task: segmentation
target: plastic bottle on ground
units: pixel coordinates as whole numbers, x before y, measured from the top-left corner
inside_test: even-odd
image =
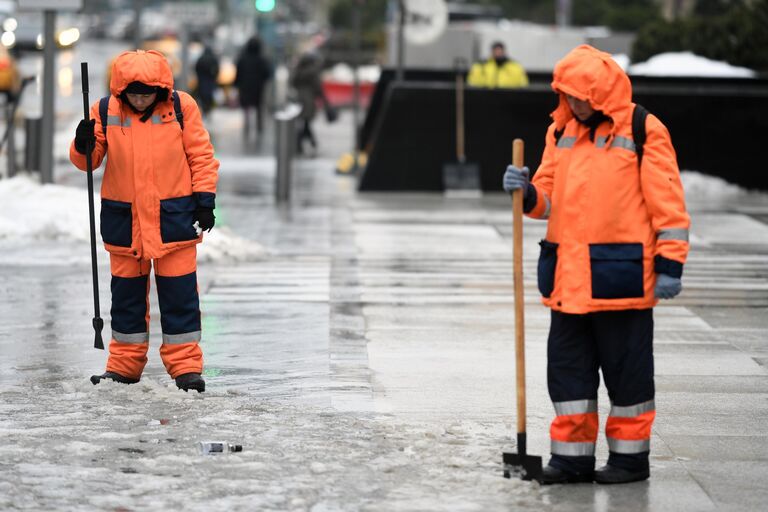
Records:
[[[199,444],[199,450],[202,455],[213,455],[234,452],[242,452],[242,445],[234,445],[221,441],[201,441]]]

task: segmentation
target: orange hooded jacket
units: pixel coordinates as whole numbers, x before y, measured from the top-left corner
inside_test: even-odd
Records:
[[[638,163],[632,131],[632,93],[629,78],[608,54],[583,44],[572,51],[555,66],[552,87],[560,97],[558,106],[552,114],[553,122],[547,133],[542,162],[532,181],[536,194],[526,201],[526,212],[533,218],[548,219],[546,240],[542,240],[538,272],[539,286],[545,305],[562,312],[576,314],[607,310],[643,309],[655,306],[654,288],[657,272],[680,278],[689,248],[688,239],[689,220],[675,154],[667,129],[654,115],[648,115],[646,122],[646,139],[641,167]],[[566,94],[585,101],[608,118],[590,135],[590,128],[575,119],[567,103]]]
[[[90,115],[95,121],[96,144],[92,154],[93,169],[98,168],[106,155],[107,161],[102,184],[101,233],[106,249],[113,254],[145,259],[157,259],[175,250],[202,242],[202,235],[197,236],[194,227],[194,213],[198,206],[213,208],[214,204],[219,165],[196,103],[187,93],[179,92],[184,128],[177,121],[172,101],[173,75],[165,57],[159,52],[137,50],[123,53],[114,60],[111,73],[106,140],[102,126],[97,101],[92,105]],[[150,118],[142,122],[139,115],[119,97],[125,88],[134,81],[165,89],[167,94],[161,94]],[[86,157],[75,149],[73,141],[70,147],[70,160],[81,170],[86,170]]]

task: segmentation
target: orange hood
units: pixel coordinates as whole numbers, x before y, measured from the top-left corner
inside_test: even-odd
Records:
[[[614,121],[613,133],[619,127],[631,125],[632,107],[632,88],[628,76],[609,54],[588,45],[579,45],[556,64],[553,74],[552,89],[560,95],[559,105],[551,114],[557,130],[563,130],[568,121],[572,119],[573,115],[567,103],[566,94],[589,102],[593,109],[601,111]]]
[[[174,83],[172,71],[165,56],[159,52],[152,50],[147,51],[141,50],[123,52],[115,59],[112,65],[110,84],[110,93],[116,97],[132,82],[138,81],[147,85],[160,87],[172,92]]]

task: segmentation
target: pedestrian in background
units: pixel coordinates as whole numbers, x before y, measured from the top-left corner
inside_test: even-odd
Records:
[[[252,36],[244,47],[236,63],[236,70],[235,85],[238,90],[239,103],[243,110],[244,120],[244,134],[247,138],[251,130],[251,110],[255,108],[255,122],[257,135],[261,134],[263,130],[264,91],[272,76],[272,66],[270,61],[263,56],[261,40],[256,36]]]
[[[218,86],[219,64],[219,60],[210,46],[206,45],[201,55],[198,59],[195,65],[195,70],[197,78],[197,92],[203,116],[207,117],[214,105],[214,95]]]
[[[492,55],[487,61],[474,63],[471,68],[467,80],[468,85],[476,87],[497,88],[508,88],[525,87],[529,85],[528,77],[523,67],[515,61],[508,58],[504,44],[500,42],[495,42],[492,46]]]
[[[681,276],[688,252],[689,220],[675,154],[667,128],[653,114],[644,119],[646,139],[639,154],[633,129],[635,111],[629,77],[608,54],[584,44],[572,51],[555,66],[552,87],[560,98],[548,131],[541,165],[529,183],[527,168],[508,167],[502,180],[505,191],[523,189],[525,211],[530,217],[548,220],[546,239],[542,240],[538,269],[538,283],[544,304],[552,309],[548,346],[548,386],[556,416],[551,425],[551,458],[543,473],[544,483],[591,482],[622,483],[648,479],[651,430],[655,416],[653,342],[653,308],[660,299],[672,299],[682,290]],[[612,405],[605,428],[609,451],[607,464],[595,472],[595,447],[598,431],[597,395],[601,370]]]
[[[201,338],[201,321],[196,272],[196,245],[202,241],[202,232],[214,226],[215,196],[219,165],[196,103],[187,93],[173,91],[173,75],[166,58],[157,51],[138,51],[123,52],[113,63],[107,104],[98,101],[91,106],[90,121],[81,120],[70,148],[70,159],[81,171],[86,169],[86,153],[90,147],[94,169],[107,157],[101,191],[100,229],[106,250],[110,253],[112,302],[111,309],[112,336],[105,373],[90,378],[94,385],[105,379],[127,384],[138,383],[147,360],[149,337],[149,272],[154,266],[162,328],[161,359],[179,389],[204,391],[203,355],[199,345]]]
[[[315,53],[308,52],[301,55],[298,62],[291,75],[290,83],[295,92],[296,98],[301,107],[300,122],[297,137],[297,154],[304,154],[304,141],[308,140],[314,152],[317,152],[317,141],[311,126],[317,111],[317,103],[325,101],[321,80],[322,62],[319,56]]]

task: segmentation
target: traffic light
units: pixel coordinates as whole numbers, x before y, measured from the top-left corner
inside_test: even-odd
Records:
[[[271,12],[275,8],[276,0],[255,0],[255,7],[257,11],[264,12]]]

